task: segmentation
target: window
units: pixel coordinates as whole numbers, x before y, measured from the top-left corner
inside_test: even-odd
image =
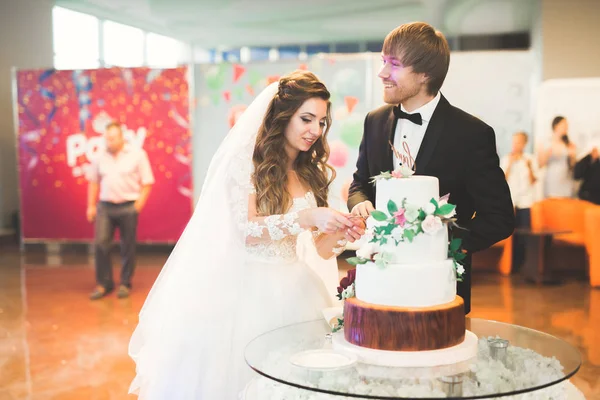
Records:
[[[321,53],[328,53],[330,52],[330,48],[329,44],[310,44],[306,46],[306,52],[309,56]]]
[[[264,61],[269,60],[269,56],[270,48],[268,47],[251,47],[250,50],[250,60],[253,61]]]
[[[140,29],[110,21],[103,21],[103,39],[104,61],[107,66],[135,67],[144,65],[144,32]]]
[[[176,67],[177,65],[185,63],[189,61],[188,53],[188,49],[185,44],[175,39],[165,36],[152,33],[148,33],[146,36],[146,65],[153,67]]]
[[[53,19],[53,31],[54,65],[56,69],[73,69],[96,68],[100,66],[99,36],[99,21],[96,17],[59,7],[54,7],[52,15]]]

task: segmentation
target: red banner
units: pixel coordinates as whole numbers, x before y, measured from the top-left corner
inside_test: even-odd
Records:
[[[86,172],[97,153],[104,145],[103,133],[107,123],[113,120],[120,122],[129,145],[142,147],[148,154],[156,180],[146,206],[140,215],[137,239],[142,242],[172,242],[178,239],[191,215],[192,209],[191,166],[191,131],[189,125],[189,89],[186,68],[164,69],[135,68],[131,69],[112,68],[108,69],[73,71],[39,70],[33,71],[19,71],[17,75],[19,175],[20,179],[22,235],[25,240],[36,240],[40,239],[86,241],[93,239],[94,226],[86,221],[87,189]]]

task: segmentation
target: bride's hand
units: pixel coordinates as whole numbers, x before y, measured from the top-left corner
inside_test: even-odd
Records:
[[[308,224],[317,228],[322,232],[328,234],[332,234],[340,230],[351,228],[355,225],[350,220],[341,213],[331,208],[323,207],[318,207],[310,210],[306,210],[306,216],[308,219]]]
[[[353,242],[360,239],[365,233],[366,224],[364,218],[354,215],[347,215],[348,219],[353,223],[353,228],[345,228],[344,231],[345,238],[350,242]]]

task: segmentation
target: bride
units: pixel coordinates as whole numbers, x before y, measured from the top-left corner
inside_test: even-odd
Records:
[[[245,345],[256,336],[281,326],[321,318],[321,310],[330,306],[332,296],[314,270],[297,258],[296,246],[298,234],[312,230],[319,256],[328,259],[339,253],[347,240],[357,239],[364,231],[346,215],[327,207],[328,189],[335,174],[327,162],[329,154],[327,135],[331,123],[329,91],[311,72],[297,71],[268,86],[241,116],[213,157],[195,212],[149,294],[139,316],[139,323],[131,339],[129,353],[136,363],[136,375],[129,392],[138,394],[140,399],[223,400],[235,399],[255,374],[245,363],[243,353]]]

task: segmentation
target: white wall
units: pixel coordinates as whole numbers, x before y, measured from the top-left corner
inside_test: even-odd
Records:
[[[53,66],[52,21],[52,14],[53,0],[2,0],[0,4],[0,228],[10,225],[10,215],[18,209],[18,190],[16,164],[16,148],[12,93],[12,67],[23,68],[45,68]]]
[[[600,76],[600,50],[597,41],[600,34],[600,0],[542,0],[541,7],[543,38],[543,79],[596,77]]]
[[[479,118],[494,128],[496,134],[498,153],[502,156],[510,151],[510,138],[515,131],[524,130],[531,134],[533,109],[531,99],[532,88],[538,85],[534,80],[534,57],[531,51],[508,51],[494,51],[452,52],[449,70],[441,91],[451,104]],[[383,104],[383,88],[380,80],[376,75],[381,65],[380,56],[373,53],[373,109]]]

